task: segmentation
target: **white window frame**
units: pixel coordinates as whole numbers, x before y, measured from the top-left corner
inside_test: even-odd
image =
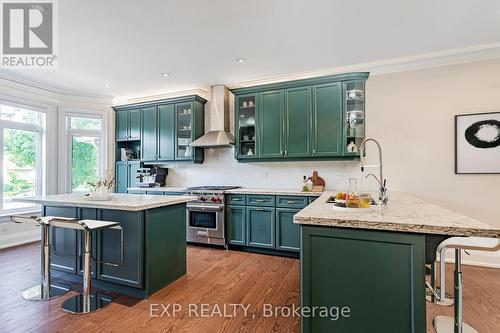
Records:
[[[60,117],[60,123],[59,127],[65,131],[62,137],[65,140],[60,140],[60,148],[59,150],[62,154],[60,161],[60,169],[65,178],[60,180],[60,192],[65,193],[72,193],[72,138],[75,136],[98,136],[100,140],[99,155],[99,177],[103,177],[107,164],[106,155],[107,157],[107,117],[105,112],[97,111],[77,110],[71,109],[73,110],[62,110]],[[71,117],[97,119],[101,119],[101,130],[73,129],[71,127]]]
[[[3,176],[4,160],[3,162],[4,150],[4,137],[3,133],[4,129],[24,130],[37,133],[36,163],[35,168],[36,172],[35,187],[35,195],[39,196],[44,194],[46,190],[46,181],[45,176],[47,151],[46,144],[47,108],[9,101],[4,99],[0,99],[0,104],[13,107],[34,111],[40,113],[43,117],[42,123],[36,124],[25,123],[14,121],[0,119],[0,187],[2,190],[0,193],[0,214],[1,216],[13,213],[39,211],[40,209],[39,205],[35,205],[28,207],[24,207],[16,209],[4,209],[3,204],[3,187],[4,181]]]

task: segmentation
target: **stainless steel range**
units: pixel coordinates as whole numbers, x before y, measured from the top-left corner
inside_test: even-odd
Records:
[[[224,218],[225,212],[224,193],[226,190],[238,188],[240,186],[200,186],[196,187],[189,187],[186,191],[188,195],[196,195],[198,200],[187,203],[187,241],[190,242],[226,246],[225,229],[225,223]]]

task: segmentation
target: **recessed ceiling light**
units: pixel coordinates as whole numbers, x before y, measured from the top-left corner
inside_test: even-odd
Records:
[[[165,72],[161,74],[163,75],[161,76],[167,77],[171,75],[169,74],[171,73]]]
[[[237,63],[241,63],[245,62],[245,59],[243,58],[237,58],[236,61]]]
[[[110,84],[105,84],[104,87],[106,88],[110,88]]]

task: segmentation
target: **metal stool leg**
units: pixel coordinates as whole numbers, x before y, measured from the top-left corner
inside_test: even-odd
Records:
[[[62,284],[51,284],[50,271],[50,256],[49,233],[49,225],[45,224],[41,224],[41,239],[43,251],[43,264],[41,268],[41,276],[42,284],[30,288],[24,291],[22,296],[26,300],[34,301],[45,300],[49,300],[64,295],[69,291],[70,287]]]
[[[438,316],[434,317],[433,322],[434,329],[438,333],[479,333],[469,325],[463,322],[462,315],[462,281],[461,258],[461,249],[455,249],[455,266],[454,283],[455,293],[454,314],[454,318],[447,316]]]
[[[440,252],[440,280],[440,287],[437,287],[437,265],[435,260],[431,266],[431,280],[430,284],[426,281],[427,288],[426,291],[426,300],[435,304],[442,306],[449,306],[453,305],[454,301],[450,294],[445,292],[445,260],[444,262],[446,248],[443,248]]]
[[[111,302],[111,297],[97,293],[91,293],[91,239],[89,231],[83,230],[83,237],[84,248],[83,259],[83,289],[82,294],[77,295],[65,301],[62,305],[62,310],[72,314],[87,314],[99,310]]]

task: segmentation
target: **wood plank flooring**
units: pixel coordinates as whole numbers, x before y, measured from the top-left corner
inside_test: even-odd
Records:
[[[122,296],[115,297],[113,303],[99,312],[83,316],[65,314],[59,309],[62,303],[69,295],[47,302],[25,302],[21,296],[23,290],[39,282],[40,257],[39,244],[35,243],[0,251],[0,332],[194,332],[300,332],[300,319],[293,317],[264,317],[262,308],[265,303],[281,306],[300,305],[299,282],[299,261],[295,259],[199,247],[188,246],[188,274],[155,294],[149,300],[138,300]],[[500,332],[500,270],[464,265],[464,318],[481,333]],[[453,307],[446,308],[427,304],[428,332],[433,332],[430,318],[438,314],[452,315]],[[217,304],[224,317],[219,316],[203,317],[201,303],[207,304],[207,316],[216,309]],[[163,316],[159,316],[168,304],[178,304],[183,309],[174,315],[171,307]],[[242,308],[238,308],[235,317],[231,304],[250,304],[246,317]],[[448,286],[452,287],[452,267],[449,266]],[[196,304],[196,308],[189,312],[189,304]],[[225,303],[226,313],[222,312]]]

